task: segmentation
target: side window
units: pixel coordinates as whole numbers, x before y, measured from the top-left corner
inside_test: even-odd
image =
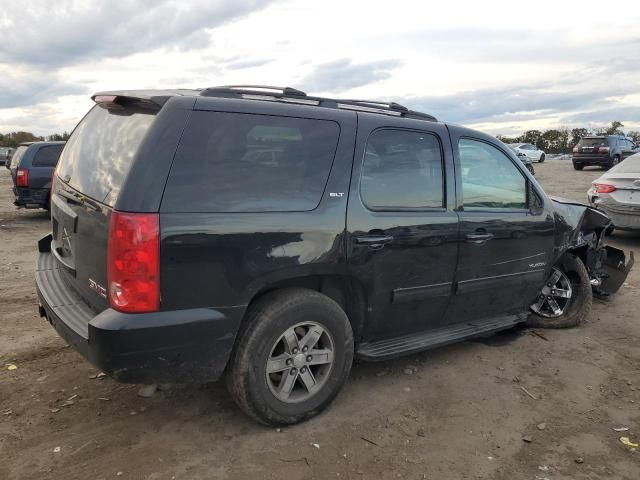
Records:
[[[362,201],[369,210],[392,210],[438,208],[444,207],[444,199],[442,153],[438,138],[433,134],[401,130],[384,129],[373,132],[368,141],[363,162],[360,190]]]
[[[174,212],[266,212],[307,211],[315,209],[320,201],[330,172],[339,137],[340,126],[334,121],[263,115],[199,111],[195,111],[178,148],[163,199],[163,209]]]
[[[46,146],[39,149],[34,158],[33,163],[34,166],[44,166],[55,167],[57,163],[63,148],[63,145],[53,145],[51,146]]]
[[[465,210],[483,210],[488,208],[519,209],[527,209],[526,179],[519,170],[505,154],[495,147],[487,143],[475,140],[462,138],[459,142],[459,151],[461,167],[463,206]]]

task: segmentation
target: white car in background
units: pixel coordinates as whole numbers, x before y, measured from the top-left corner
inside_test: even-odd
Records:
[[[514,143],[509,145],[518,153],[524,153],[529,160],[533,162],[544,162],[546,155],[544,151],[538,149],[535,145],[528,143]]]
[[[612,219],[614,229],[627,230],[640,230],[640,153],[628,157],[592,182],[593,184],[587,195],[590,205],[606,213]]]

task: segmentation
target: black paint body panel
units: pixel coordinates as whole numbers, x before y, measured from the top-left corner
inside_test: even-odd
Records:
[[[338,302],[349,316],[362,357],[369,359],[387,358],[506,328],[525,319],[529,306],[558,257],[570,250],[580,255],[594,275],[602,265],[610,267],[599,252],[607,218],[588,211],[588,207],[555,202],[548,198],[515,154],[496,139],[479,132],[434,121],[281,102],[221,97],[167,96],[135,158],[114,206],[119,211],[159,213],[160,245],[161,311],[137,315],[115,313],[90,285],[90,280],[106,287],[106,256],[111,209],[56,180],[53,198],[53,237],[40,241],[43,266],[36,278],[42,313],[65,339],[98,367],[124,381],[207,381],[217,379],[225,369],[248,305],[266,291],[286,285],[318,289]],[[310,211],[219,213],[173,211],[162,200],[168,180],[180,166],[175,154],[194,110],[272,115],[333,121],[339,125],[339,139],[331,169],[318,206]],[[370,135],[381,129],[397,129],[437,136],[444,174],[442,207],[407,210],[369,210],[359,195],[364,156]],[[506,154],[529,184],[531,208],[518,211],[464,211],[461,200],[460,158],[457,145],[461,137],[489,143]],[[71,316],[54,300],[68,294],[83,306]],[[609,253],[621,266],[612,289],[624,280],[633,261],[625,266],[622,252]],[[490,240],[478,242],[467,239],[479,232],[489,234]],[[72,240],[70,248],[64,246],[67,236]]]

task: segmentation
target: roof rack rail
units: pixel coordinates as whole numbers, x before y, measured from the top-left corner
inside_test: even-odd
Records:
[[[398,116],[412,117],[432,121],[438,121],[435,117],[425,113],[413,111],[402,105],[395,102],[387,102],[368,100],[336,99],[323,97],[311,96],[300,90],[290,87],[280,87],[260,85],[226,85],[228,86],[210,87],[201,91],[200,96],[235,95],[241,95],[248,99],[272,100],[343,109]]]
[[[201,95],[206,96],[210,96],[210,94],[228,93],[243,94],[267,94],[272,96],[277,95],[299,97],[307,97],[306,93],[300,90],[290,87],[283,87],[260,85],[226,85],[228,86],[212,87],[204,89]]]

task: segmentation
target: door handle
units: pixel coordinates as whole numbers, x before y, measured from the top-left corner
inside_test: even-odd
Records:
[[[364,235],[362,236],[356,236],[355,239],[356,244],[360,245],[367,246],[371,249],[380,249],[393,241],[394,237],[387,235]]]
[[[476,232],[474,233],[470,233],[466,235],[467,242],[476,244],[481,245],[494,238],[493,234],[486,232]]]

